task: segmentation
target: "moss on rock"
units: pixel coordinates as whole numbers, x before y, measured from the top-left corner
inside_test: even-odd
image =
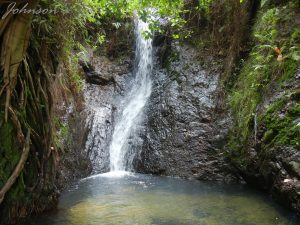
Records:
[[[244,62],[236,83],[229,95],[229,103],[234,119],[235,125],[229,138],[228,149],[233,158],[246,157],[246,149],[251,137],[254,135],[255,115],[260,113],[259,110],[266,95],[276,90],[280,92],[280,88],[285,89],[284,85],[294,78],[299,64],[298,54],[300,53],[300,48],[297,41],[299,38],[299,33],[300,15],[297,9],[297,5],[296,1],[291,1],[283,5],[278,6],[270,5],[261,9],[253,30],[253,39],[255,44],[250,53],[248,59]],[[296,145],[297,142],[294,137],[298,132],[298,127],[293,122],[296,118],[287,113],[285,118],[276,117],[268,110],[267,115],[263,116],[268,130],[263,139],[274,144],[289,144]],[[278,61],[274,49],[275,47],[279,47],[282,51],[283,61]],[[284,102],[289,100],[280,99],[271,107],[284,107]]]

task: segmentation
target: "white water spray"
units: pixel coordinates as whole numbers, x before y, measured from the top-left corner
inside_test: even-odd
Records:
[[[121,115],[115,126],[114,132],[112,137],[112,141],[110,147],[110,171],[123,171],[127,169],[126,166],[128,158],[134,159],[133,155],[129,157],[127,155],[130,150],[128,144],[128,139],[133,133],[137,125],[139,125],[144,107],[151,93],[151,79],[150,77],[152,69],[152,39],[145,39],[142,34],[142,32],[149,30],[148,24],[138,19],[137,18],[135,23],[136,29],[136,58],[137,64],[135,81],[134,82],[132,88],[125,98],[125,105]]]

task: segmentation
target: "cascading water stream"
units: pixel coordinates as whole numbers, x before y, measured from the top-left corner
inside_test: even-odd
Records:
[[[126,96],[123,110],[115,126],[110,147],[110,169],[112,172],[119,171],[124,171],[131,168],[126,167],[128,158],[133,158],[133,156],[128,157],[129,148],[128,139],[134,132],[141,121],[142,113],[148,99],[151,93],[151,80],[150,76],[152,71],[152,39],[145,39],[142,34],[145,31],[149,30],[148,24],[136,18],[135,22],[136,30],[136,66],[137,64],[135,79],[131,89]]]

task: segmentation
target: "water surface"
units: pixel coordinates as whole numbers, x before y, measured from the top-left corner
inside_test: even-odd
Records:
[[[108,224],[113,225],[118,224],[135,225],[133,224],[146,225],[181,225],[185,224],[194,225],[298,225],[296,216],[289,213],[276,205],[264,196],[239,185],[225,185],[163,177],[135,174],[128,174],[117,176],[113,173],[96,176],[83,180],[77,185],[62,194],[58,208],[55,212],[49,213],[32,219],[28,224],[37,225],[93,225]]]

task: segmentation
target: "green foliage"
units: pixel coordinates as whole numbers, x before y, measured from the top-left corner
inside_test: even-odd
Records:
[[[2,187],[7,181],[18,162],[20,157],[20,146],[17,145],[14,134],[15,132],[13,126],[11,122],[8,122],[3,124],[0,128],[0,135],[1,139],[0,146],[0,187]],[[6,199],[12,202],[18,200],[18,196],[23,196],[25,187],[23,178],[23,174],[21,173],[18,180],[14,185],[14,187],[11,191],[7,193]],[[3,118],[3,114],[0,112],[0,118]]]
[[[253,124],[253,116],[260,101],[262,89],[267,84],[271,71],[271,67],[276,59],[273,53],[272,46],[276,40],[277,34],[275,26],[277,22],[277,9],[270,9],[261,18],[261,19],[254,29],[254,34],[257,44],[253,51],[250,53],[250,57],[244,64],[237,84],[229,98],[231,107],[233,112],[236,126],[234,132],[238,132],[239,136],[233,138],[233,142],[237,141],[243,145],[252,130]]]
[[[183,0],[155,0],[151,1],[145,0],[130,0],[130,10],[133,12],[137,12],[138,16],[144,21],[149,23],[150,31],[145,32],[145,36],[148,37],[152,36],[154,32],[164,33],[166,31],[162,29],[158,18],[162,18],[166,19],[172,28],[172,34],[170,34],[173,38],[178,39],[187,35],[183,32],[183,28],[186,21],[182,17],[182,13],[186,10],[183,10],[184,2]]]
[[[249,58],[243,63],[242,68],[235,86],[230,94],[229,101],[234,117],[235,126],[230,137],[229,145],[229,149],[239,155],[243,154],[249,138],[253,134],[254,126],[254,116],[265,92],[268,92],[271,85],[274,89],[274,83],[282,84],[294,76],[299,65],[298,55],[299,49],[299,28],[289,25],[294,23],[295,16],[297,16],[295,9],[296,5],[294,3],[290,3],[285,6],[270,8],[259,14],[257,22],[254,27],[253,34],[255,42],[255,46],[250,53]],[[272,140],[272,144],[287,144],[296,145],[294,137],[299,138],[296,127],[292,122],[293,118],[287,112],[287,118],[280,118],[272,116],[272,113],[268,112],[265,120],[268,130],[265,135],[264,140]],[[283,61],[277,61],[277,57],[274,51],[274,47],[279,47],[283,55]]]
[[[268,131],[264,134],[263,141],[263,148],[266,149],[271,147],[275,145],[284,145],[295,146],[300,147],[300,120],[299,122],[300,114],[300,107],[299,102],[293,102],[287,97],[279,100],[273,103],[266,112],[259,119],[260,123],[264,124],[267,130]]]
[[[70,132],[68,124],[64,123],[60,118],[56,117],[54,119],[54,124],[57,131],[55,136],[54,137],[54,143],[58,148],[63,149],[64,146],[62,145],[63,141],[64,141],[68,140],[70,133]]]
[[[208,13],[210,6],[212,2],[212,0],[200,0],[199,3],[199,7],[200,9],[204,9],[205,12]]]
[[[145,0],[115,0],[111,1],[105,0],[73,0],[69,1],[59,0],[42,0],[40,4],[41,8],[55,9],[58,14],[39,14],[34,17],[33,26],[37,36],[41,37],[42,40],[49,45],[58,60],[63,60],[69,76],[63,78],[64,86],[69,87],[77,93],[82,87],[82,82],[77,70],[78,59],[84,59],[87,54],[86,46],[90,46],[94,50],[111,40],[107,40],[112,31],[121,29],[121,27],[126,25],[126,20],[132,18],[136,12],[143,20],[147,20],[150,25],[150,31],[145,31],[145,37],[150,36],[155,32],[163,32],[158,21],[158,17],[168,20],[172,29],[171,36],[176,39],[189,36],[188,34],[182,31],[185,22],[182,18],[184,0],[155,0],[151,1]],[[36,41],[37,49],[39,49],[41,42]],[[203,1],[204,5],[209,3],[207,1]]]
[[[16,153],[17,148],[12,134],[14,133],[13,126],[11,123],[6,123],[1,126],[0,133],[1,136],[0,149],[1,158],[0,163],[0,186],[2,187],[3,185],[9,177],[12,170],[16,164],[17,164],[19,155],[17,151]]]

